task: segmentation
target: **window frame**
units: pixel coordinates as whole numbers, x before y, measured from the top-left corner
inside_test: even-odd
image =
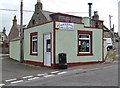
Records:
[[[78,49],[77,53],[78,51],[77,55],[80,56],[92,56],[93,55],[92,50],[92,31],[88,31],[78,30]],[[80,47],[79,42],[81,42],[82,41],[89,41],[89,52],[81,52],[79,48]],[[80,35],[89,35],[89,38],[80,38]]]
[[[34,33],[30,33],[30,55],[38,55],[38,32],[32,32]],[[36,52],[34,52],[33,47],[33,42],[37,42],[36,48]],[[37,38],[33,40],[33,37],[35,37]]]

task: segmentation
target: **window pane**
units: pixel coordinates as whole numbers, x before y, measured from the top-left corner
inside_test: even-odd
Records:
[[[81,18],[73,17],[71,18],[71,22],[81,23],[79,22],[81,22],[80,19]]]
[[[51,51],[50,40],[49,38],[47,41],[46,39],[46,44],[47,42],[46,47],[46,52],[50,52]]]
[[[37,41],[33,41],[33,45],[32,48],[33,46],[32,52],[37,52]]]
[[[58,20],[58,15],[53,15],[55,16],[51,16],[52,20]]]
[[[66,21],[65,16],[59,16],[59,20],[61,21],[65,21],[65,19]]]
[[[66,17],[66,21],[69,22],[70,22],[71,18],[70,20],[70,17]]]
[[[32,39],[33,41],[37,39],[37,36],[33,36]]]
[[[83,36],[81,33],[80,38],[89,38],[89,35],[87,35],[83,34]]]
[[[89,52],[90,45],[89,42],[90,44],[89,40],[82,40],[84,41],[79,41],[79,52]]]

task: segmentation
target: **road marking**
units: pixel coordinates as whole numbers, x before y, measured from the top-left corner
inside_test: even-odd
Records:
[[[103,67],[106,68],[110,68],[114,66],[106,66],[108,67]]]
[[[115,61],[113,62],[117,62],[119,61]]]
[[[23,77],[23,79],[30,78],[34,76],[25,76],[27,77]]]
[[[48,74],[46,73],[42,74],[37,74],[37,76],[43,76]]]
[[[46,77],[50,77],[55,75],[52,74],[50,75],[43,76]]]
[[[58,75],[63,74],[68,72],[65,72],[67,71],[58,73]]]
[[[86,70],[88,71],[92,71],[100,69],[101,68],[95,68],[91,69]]]
[[[23,80],[17,80],[19,81],[14,81],[10,83],[13,84],[23,82]]]
[[[57,73],[61,71],[52,71],[54,72],[50,72],[54,74],[55,73]]]
[[[36,77],[28,79],[29,80],[39,79],[38,78],[40,77]]]
[[[4,84],[0,84],[0,87],[6,85]]]
[[[16,78],[12,79],[4,80],[7,82],[13,81],[18,79]]]

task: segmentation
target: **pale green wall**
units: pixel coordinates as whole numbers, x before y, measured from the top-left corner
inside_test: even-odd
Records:
[[[102,59],[102,29],[98,29],[84,28],[79,24],[75,24],[75,29],[74,31],[62,30],[58,29],[56,32],[56,57],[57,57],[56,61],[58,64],[58,54],[61,53],[66,53],[67,55],[67,61],[68,63],[79,62],[84,62],[97,61],[101,61]],[[77,36],[77,30],[85,30],[92,31],[92,34],[93,38],[92,36],[93,47],[92,45],[93,49],[93,56],[77,56],[77,52],[78,48],[77,45],[78,47],[77,41],[78,43]]]
[[[61,53],[67,53],[67,62],[69,63],[80,62],[84,62],[101,61],[102,59],[102,29],[96,29],[88,28],[84,28],[84,25],[82,24],[75,24],[74,29],[75,29],[74,31],[62,30],[57,29],[56,32],[56,55],[55,53],[56,57],[56,63],[58,63],[58,54]],[[24,60],[28,60],[32,61],[43,62],[43,34],[46,33],[50,33],[51,31],[52,35],[52,64],[53,62],[53,22],[49,23],[42,25],[31,28],[25,30],[24,35]],[[92,36],[93,47],[92,45],[93,49],[93,56],[77,56],[78,53],[77,52],[78,45],[77,42],[78,42],[77,35],[77,30],[85,30],[92,31],[93,37]],[[33,32],[38,32],[38,56],[34,56],[30,55],[30,33],[32,33]]]
[[[53,22],[52,22],[50,23],[49,23],[38,26],[27,29],[24,31],[24,60],[28,60],[32,61],[43,62],[43,34],[46,33],[50,33],[51,31],[52,35],[53,38]],[[32,33],[33,32],[38,32],[38,56],[36,56],[30,55],[30,33]],[[52,52],[52,56],[53,58],[53,54]],[[53,53],[53,48],[52,51]],[[53,40],[52,41],[53,43]]]
[[[83,22],[85,26],[90,26],[90,18],[88,17],[83,17]]]
[[[9,53],[10,51],[10,58],[14,59],[18,61],[20,61],[20,40],[13,40],[15,41],[11,41],[10,44]]]

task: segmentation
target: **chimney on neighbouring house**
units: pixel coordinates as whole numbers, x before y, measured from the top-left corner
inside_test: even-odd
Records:
[[[35,11],[40,10],[42,10],[42,5],[41,0],[37,0],[37,4],[35,6]]]
[[[3,33],[6,34],[6,30],[4,26],[3,31]]]
[[[99,20],[99,18],[98,11],[94,11],[94,15],[92,17],[93,20]]]
[[[14,16],[13,22],[14,23],[12,24],[17,26],[17,21],[16,16]]]

